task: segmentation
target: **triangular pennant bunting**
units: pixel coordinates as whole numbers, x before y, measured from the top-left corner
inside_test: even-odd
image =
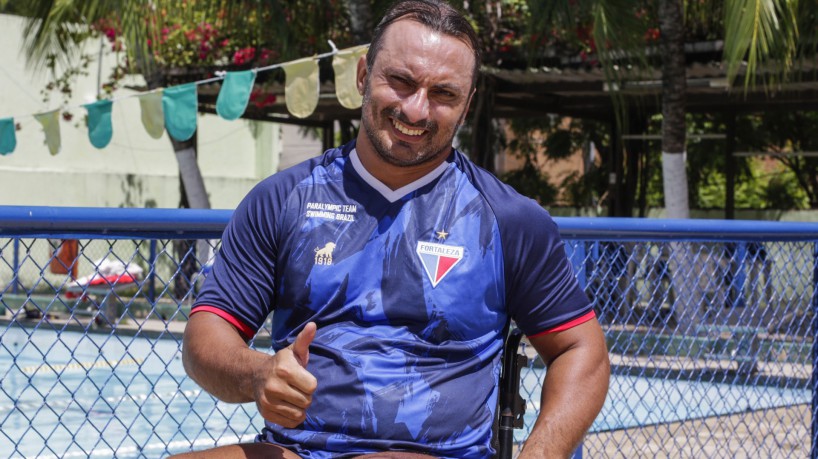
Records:
[[[100,100],[93,103],[84,105],[88,113],[88,134],[91,144],[98,149],[102,149],[108,145],[112,137],[112,122],[111,118],[112,108],[112,102],[109,100]]]
[[[332,63],[335,75],[335,83],[336,95],[341,105],[346,108],[351,109],[359,108],[362,104],[362,95],[358,92],[356,80],[358,63],[361,57],[365,55],[369,47],[368,45],[364,45],[357,47],[348,49],[340,52],[334,56]]]
[[[0,119],[0,155],[6,155],[12,153],[16,146],[16,141],[15,124],[13,118]]]
[[[313,58],[308,58],[299,60],[283,65],[286,77],[285,90],[285,100],[288,111],[294,116],[300,118],[304,118],[312,114],[317,106],[319,97],[319,69],[317,60]]]
[[[362,98],[357,89],[356,80],[358,63],[368,50],[369,45],[363,45],[339,51],[331,41],[333,51],[311,57],[285,63],[276,64],[244,71],[228,72],[224,75],[140,94],[130,95],[83,105],[87,112],[88,137],[93,146],[101,149],[109,144],[113,136],[112,117],[112,104],[121,98],[139,97],[142,124],[151,138],[159,139],[166,129],[170,136],[177,141],[186,141],[193,136],[197,128],[198,104],[197,85],[224,79],[216,103],[216,112],[222,119],[233,120],[240,118],[245,112],[252,93],[257,73],[277,68],[283,68],[286,74],[285,91],[286,108],[294,117],[303,118],[310,116],[317,108],[320,94],[319,59],[334,57],[332,65],[335,73],[336,95],[341,105],[352,110],[361,106]],[[42,125],[47,146],[52,156],[61,151],[60,110],[31,115]],[[0,119],[0,155],[11,154],[16,147],[16,132],[13,118]]]
[[[222,85],[217,99],[216,110],[218,115],[227,120],[234,120],[240,118],[247,106],[252,90],[257,72],[251,70],[236,72],[228,72]]]
[[[61,148],[61,139],[59,121],[59,111],[57,110],[34,115],[35,119],[42,125],[45,136],[45,141],[52,156],[58,154]]]
[[[197,119],[197,87],[195,83],[189,83],[183,85],[166,88],[163,93],[162,102],[166,129],[171,137],[178,141],[185,141],[191,138],[196,131]]]
[[[141,121],[148,134],[155,139],[159,139],[162,135],[164,131],[164,117],[162,105],[162,90],[156,90],[156,91],[144,94],[139,96],[140,107],[141,111]]]

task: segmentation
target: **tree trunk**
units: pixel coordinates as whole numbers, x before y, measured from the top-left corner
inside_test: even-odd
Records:
[[[659,7],[662,53],[663,86],[662,91],[662,151],[664,195],[666,212],[669,218],[689,218],[689,210],[686,168],[686,125],[685,118],[686,76],[684,46],[684,21],[682,0],[661,0]]]
[[[662,152],[663,184],[666,214],[670,218],[689,219],[689,207],[686,168],[686,122],[685,118],[686,76],[684,45],[684,20],[682,0],[660,0],[659,9],[661,40],[663,82],[662,93]],[[670,244],[668,264],[671,274],[671,287],[675,292],[675,300],[671,310],[678,326],[677,331],[682,334],[695,334],[701,321],[704,297],[701,283],[703,276],[697,271],[696,264],[697,243],[674,242]]]
[[[196,133],[194,133],[194,137],[187,141],[181,142],[171,139],[179,169],[184,191],[184,197],[189,207],[196,209],[210,209],[210,204],[209,200],[197,160],[197,150]]]
[[[182,207],[201,209],[210,209],[210,204],[197,159],[197,130],[191,139],[181,142],[175,140],[168,135],[173,148],[178,165],[183,189],[180,201]],[[168,87],[168,80],[166,75],[158,71],[142,71],[149,89]],[[146,69],[150,67],[147,63],[143,63],[141,68]]]

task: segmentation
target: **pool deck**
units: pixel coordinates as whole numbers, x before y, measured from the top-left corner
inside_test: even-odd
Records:
[[[608,353],[614,373],[644,376],[676,375],[678,377],[707,374],[713,376],[734,377],[736,373],[737,363],[728,359],[710,359],[679,356],[654,355],[649,357]],[[757,376],[769,385],[775,385],[774,381],[783,379],[810,380],[812,368],[807,365],[783,362],[758,361],[757,365],[758,371]],[[530,360],[537,358],[536,352],[532,346],[526,344],[525,353]]]
[[[810,407],[806,405],[797,405],[792,407],[787,407],[670,423],[646,426],[636,428],[589,434],[584,441],[583,457],[630,458],[636,457],[651,458],[731,458],[810,457]]]
[[[170,334],[180,339],[188,322],[177,320],[166,320],[153,316],[145,318],[135,318],[130,316],[116,323],[116,333],[133,336],[138,335],[150,337],[161,337]],[[94,316],[86,313],[79,315],[72,315],[59,312],[47,315],[47,321],[56,329],[83,332],[111,332],[111,327],[104,325],[100,325],[94,320]],[[42,317],[36,318],[26,317],[25,312],[21,310],[15,314],[8,310],[5,314],[0,316],[0,325],[8,326],[11,322],[16,322],[23,326],[32,326],[44,320]]]

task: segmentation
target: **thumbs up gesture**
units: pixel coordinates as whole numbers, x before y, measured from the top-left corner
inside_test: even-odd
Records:
[[[260,414],[267,420],[288,428],[294,428],[303,422],[306,418],[306,411],[311,404],[313,394],[317,386],[317,379],[305,369],[309,360],[309,347],[315,337],[317,325],[310,321],[298,335],[292,345],[275,353],[270,359],[267,364],[258,369],[254,378],[254,391],[256,403]]]

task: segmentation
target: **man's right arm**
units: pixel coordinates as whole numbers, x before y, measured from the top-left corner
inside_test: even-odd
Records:
[[[223,401],[233,403],[255,402],[261,415],[267,420],[283,426],[292,428],[303,422],[317,384],[315,377],[306,370],[309,353],[309,346],[315,336],[316,328],[314,323],[308,324],[299,334],[294,344],[271,355],[250,349],[236,328],[217,315],[203,311],[191,315],[185,330],[183,344],[183,364],[188,375],[208,392]]]

